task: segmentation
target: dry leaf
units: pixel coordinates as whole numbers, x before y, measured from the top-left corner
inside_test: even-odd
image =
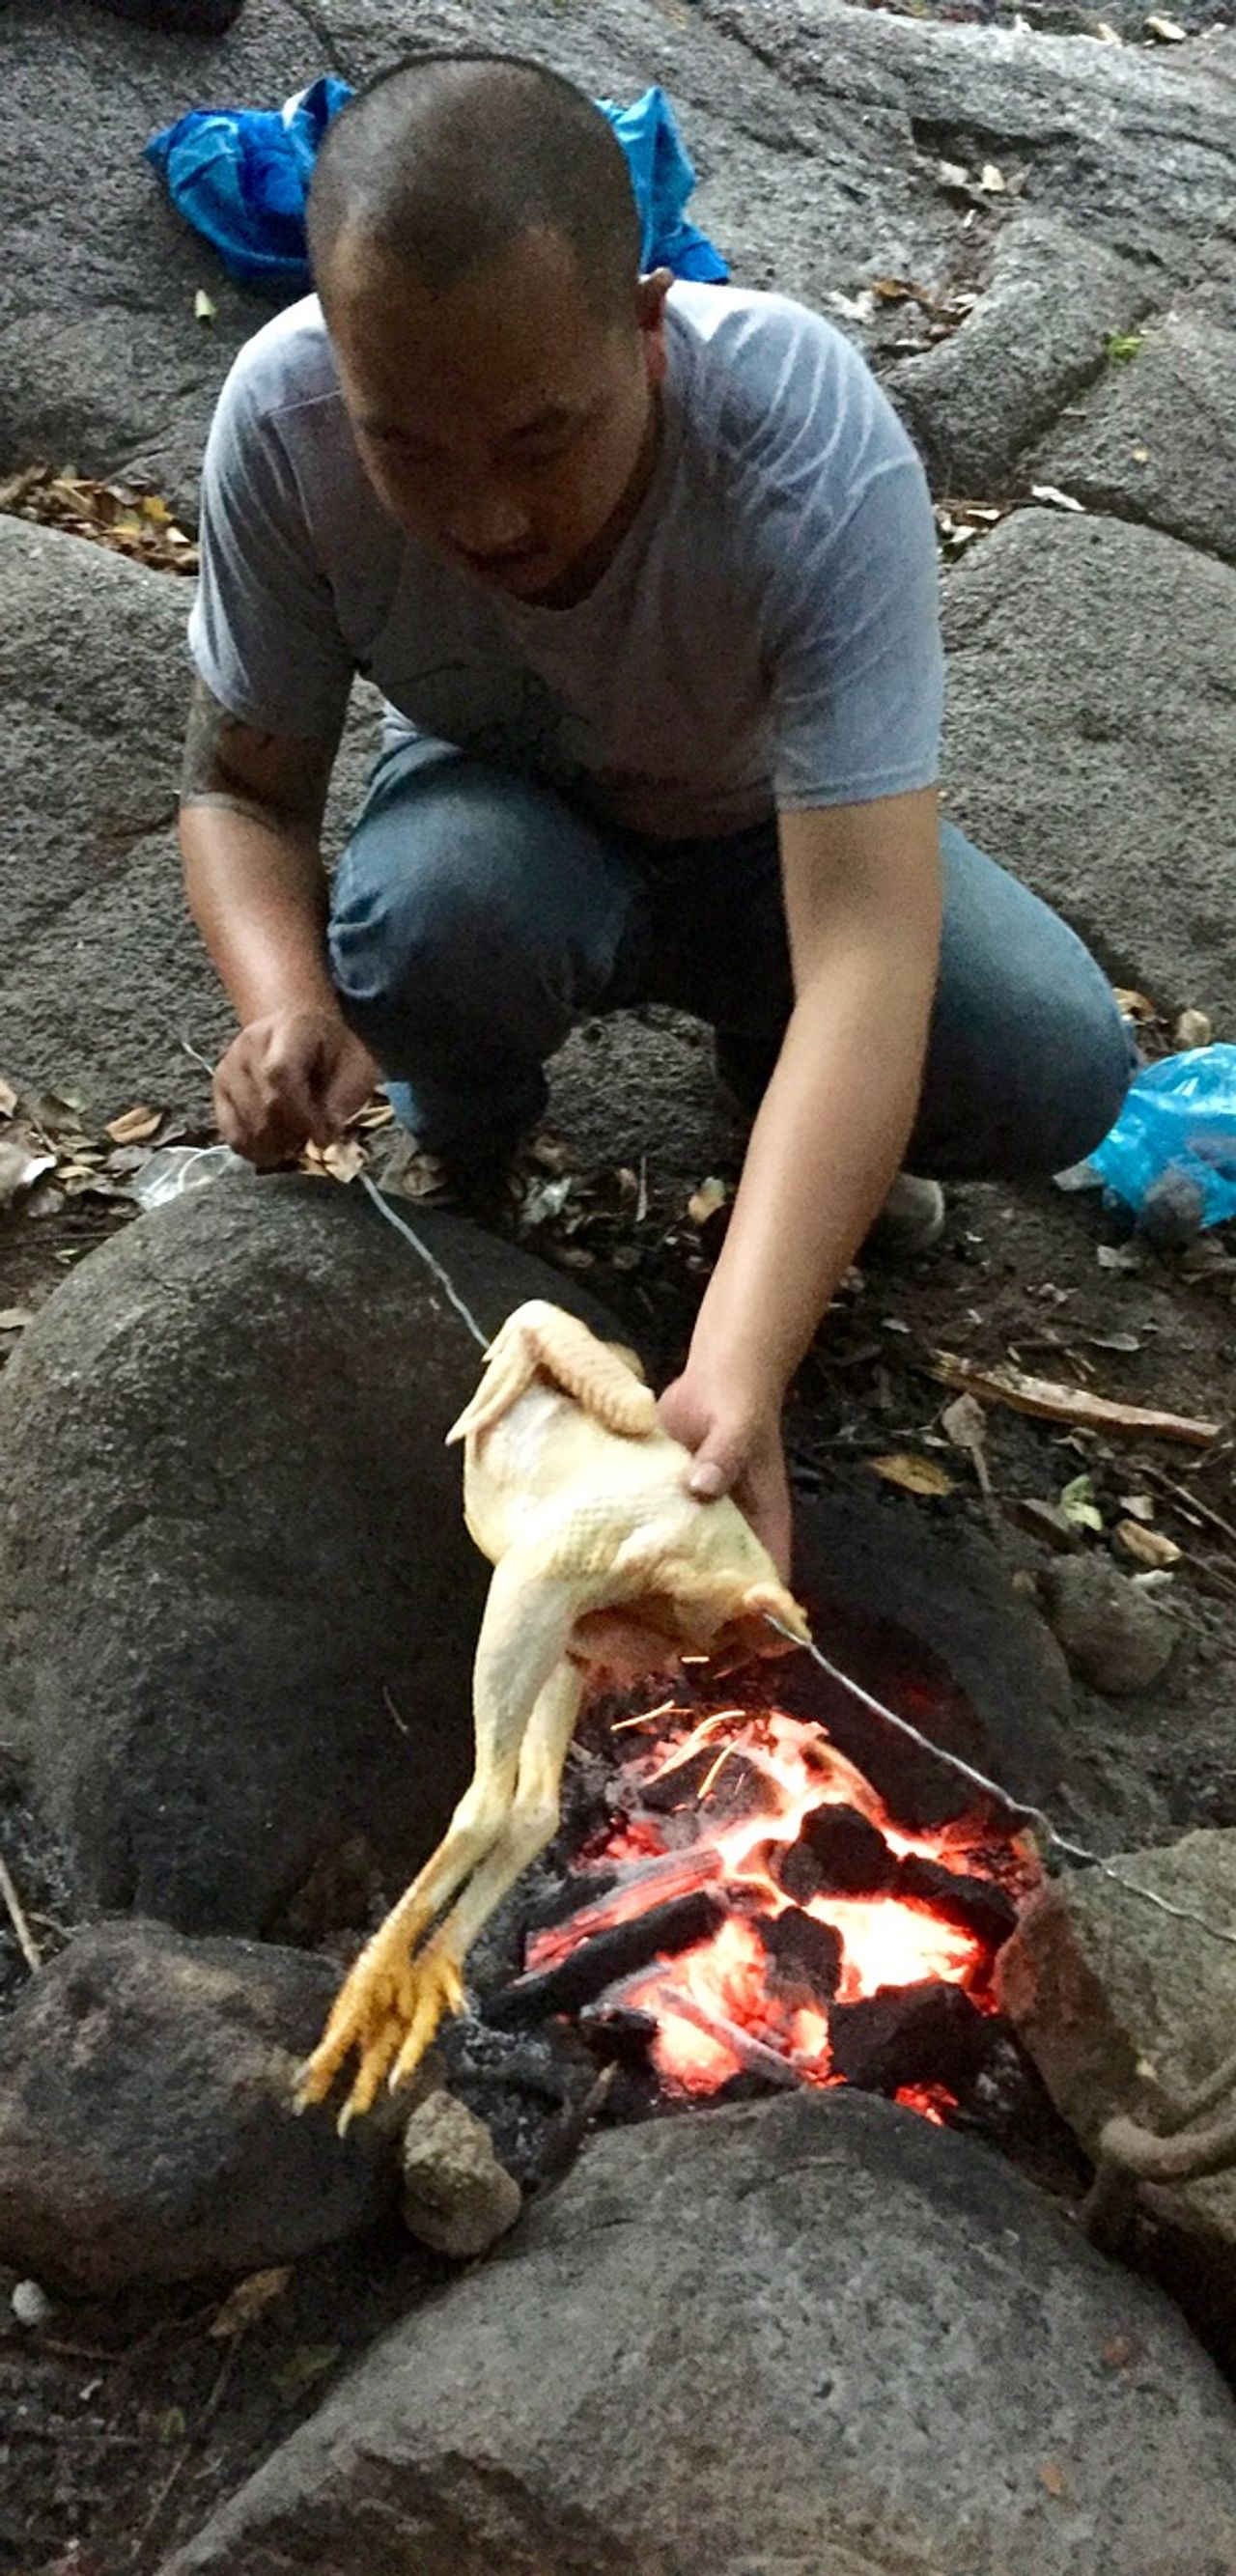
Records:
[[[0,1143],[0,1208],[9,1205],[20,1192],[27,1190],[44,1174],[55,1168],[54,1154],[34,1152],[27,1144],[13,1140]]]
[[[239,2281],[224,2301],[207,2331],[212,2339],[228,2340],[246,2331],[286,2289],[292,2276],[291,2264],[258,2270]]]
[[[0,1117],[10,1118],[18,1107],[18,1094],[7,1081],[0,1079]]]
[[[34,1310],[19,1306],[0,1309],[0,1332],[20,1331],[34,1320]]]
[[[1180,1546],[1160,1531],[1145,1526],[1134,1517],[1120,1520],[1116,1527],[1115,1537],[1124,1552],[1144,1567],[1157,1570],[1173,1566],[1179,1562],[1183,1552]]]
[[[1042,504],[1073,513],[1084,514],[1085,505],[1055,485],[1049,484],[1032,484],[1031,497]]]
[[[1138,1335],[1130,1331],[1112,1331],[1104,1333],[1089,1333],[1084,1337],[1088,1347],[1116,1352],[1122,1355],[1133,1355],[1140,1352],[1142,1345]]]
[[[986,1434],[986,1417],[982,1407],[972,1395],[967,1393],[961,1395],[945,1408],[941,1416],[941,1426],[950,1442],[961,1450],[976,1451],[982,1447]]]
[[[1150,459],[1150,449],[1144,445],[1135,445],[1131,451],[1132,460],[1141,464],[1147,464]]]
[[[153,1136],[161,1124],[165,1113],[162,1109],[154,1109],[138,1104],[119,1116],[107,1125],[104,1132],[115,1145],[122,1146],[143,1142]]]
[[[903,1490],[920,1497],[939,1498],[949,1495],[956,1490],[954,1480],[943,1467],[923,1457],[906,1453],[896,1453],[873,1458],[868,1461],[870,1468],[884,1480]]]
[[[1207,1014],[1201,1010],[1189,1008],[1180,1013],[1173,1034],[1173,1045],[1178,1048],[1190,1050],[1209,1046],[1212,1042],[1212,1024]]]
[[[1089,1474],[1082,1474],[1070,1482],[1062,1491],[1059,1498],[1060,1509],[1072,1526],[1087,1528],[1101,1533],[1104,1527],[1102,1516],[1095,1499],[1093,1479]]]
[[[1154,1021],[1158,1016],[1155,1004],[1145,995],[1136,989],[1115,987],[1113,991],[1113,998],[1123,1015],[1141,1021]]]
[[[1096,1260],[1099,1267],[1105,1270],[1132,1273],[1141,1271],[1144,1266],[1144,1257],[1140,1249],[1134,1245],[1113,1246],[1104,1244],[1096,1247]]]
[[[366,1159],[363,1146],[356,1138],[344,1138],[330,1144],[324,1149],[321,1159],[325,1170],[340,1183],[350,1183],[364,1167]]]
[[[964,188],[970,185],[969,174],[964,166],[942,159],[937,166],[937,176],[941,185],[950,188]]]
[[[978,186],[984,193],[999,194],[1007,192],[1007,183],[999,167],[990,161],[983,165],[979,175]]]
[[[687,1214],[692,1223],[701,1228],[726,1204],[729,1194],[727,1184],[714,1176],[705,1179],[688,1201]]]
[[[1040,2464],[1039,2477],[1047,2492],[1055,2498],[1065,2498],[1068,2493],[1068,2482],[1064,2469],[1053,2460]]]
[[[935,1373],[947,1384],[959,1386],[1033,1416],[1094,1429],[1133,1432],[1179,1439],[1202,1448],[1218,1437],[1220,1425],[1216,1422],[1121,1403],[1085,1390],[1034,1377],[1007,1365],[987,1372],[953,1354],[939,1354]]]
[[[1178,21],[1162,15],[1151,14],[1144,21],[1145,32],[1158,42],[1173,44],[1187,41],[1187,31]]]
[[[194,310],[195,318],[202,322],[210,323],[216,318],[217,306],[206,290],[199,288],[194,295]]]
[[[1148,1524],[1154,1520],[1156,1507],[1152,1497],[1142,1494],[1131,1494],[1118,1497],[1121,1511],[1136,1521]]]

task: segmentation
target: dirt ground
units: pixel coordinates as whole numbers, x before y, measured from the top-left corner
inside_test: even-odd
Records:
[[[1107,1701],[1080,1687],[1060,1820],[1109,1849],[1235,1820],[1236,1537],[1229,1402],[1236,1342],[1236,1252],[1212,1235],[1192,1254],[1167,1262],[1139,1249],[1097,1197],[973,1188],[955,1194],[942,1246],[909,1266],[867,1267],[844,1290],[798,1382],[788,1424],[800,1484],[874,1471],[871,1459],[910,1456],[944,1472],[952,1490],[919,1499],[921,1511],[977,1517],[1024,1578],[1046,1563],[1045,1547],[1024,1525],[1025,1506],[1053,1505],[1083,1475],[1104,1530],[1077,1529],[1076,1545],[1121,1551],[1113,1532],[1131,1495],[1182,1552],[1164,1589],[1180,1628],[1179,1651],[1163,1685],[1144,1700]],[[229,2284],[138,2297],[107,2308],[61,2301],[43,2326],[20,2325],[0,2275],[0,2572],[21,2576],[145,2576],[319,2399],[346,2361],[433,2278],[431,2262],[396,2228],[303,2262],[261,2315],[234,2337],[212,2335]],[[725,1216],[690,1201],[706,1179],[732,1180],[736,1165],[711,1175],[650,1156],[644,1171],[584,1163],[568,1134],[529,1161],[530,1244],[587,1277],[665,1373],[678,1361]],[[986,1369],[1004,1362],[1129,1403],[1226,1420],[1222,1436],[1204,1452],[1170,1439],[1102,1436],[987,1405],[983,1446],[992,1499],[985,1505],[970,1457],[949,1443],[940,1422],[951,1393],[933,1373],[942,1350]],[[0,1217],[0,1308],[34,1311],[73,1263],[132,1211],[86,1191],[47,1213]],[[0,1775],[0,1840],[41,1950],[57,1947],[71,1921],[72,1898],[15,1782]],[[27,1972],[11,1929],[0,1915],[0,1998],[15,1996]],[[367,1139],[379,1162],[389,1137],[378,1128]]]

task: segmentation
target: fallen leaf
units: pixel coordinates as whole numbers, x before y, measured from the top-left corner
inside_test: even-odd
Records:
[[[1124,1553],[1137,1561],[1141,1566],[1156,1570],[1176,1565],[1181,1559],[1183,1552],[1180,1546],[1160,1531],[1144,1526],[1137,1518],[1126,1518],[1117,1523],[1114,1535]]]
[[[1103,1333],[1088,1333],[1084,1338],[1089,1347],[1112,1351],[1122,1355],[1135,1355],[1143,1348],[1139,1336],[1134,1332],[1117,1330]]]
[[[1001,194],[1007,192],[1007,183],[999,167],[990,161],[982,166],[977,184],[984,193]]]
[[[0,1332],[10,1332],[22,1330],[34,1320],[34,1310],[19,1306],[0,1309]]]
[[[1177,21],[1164,15],[1152,14],[1143,21],[1145,32],[1158,42],[1172,44],[1187,41],[1187,30]]]
[[[687,1205],[687,1214],[692,1223],[701,1228],[726,1204],[729,1194],[727,1184],[715,1176],[706,1178],[690,1198]]]
[[[208,2329],[209,2337],[218,2340],[228,2340],[246,2331],[286,2289],[292,2276],[292,2265],[286,2264],[255,2271],[238,2282],[224,2300]]]
[[[982,1407],[973,1395],[964,1392],[945,1408],[941,1416],[941,1426],[950,1442],[961,1450],[975,1450],[982,1447],[986,1434],[986,1417]]]
[[[213,321],[217,314],[217,306],[207,291],[200,287],[194,294],[194,315],[197,320],[208,323]]]
[[[1122,1014],[1135,1019],[1153,1021],[1158,1017],[1156,1006],[1147,996],[1136,989],[1113,987],[1113,997]]]
[[[1103,1518],[1095,1499],[1093,1479],[1087,1472],[1070,1481],[1061,1492],[1059,1499],[1060,1508],[1071,1525],[1090,1529],[1101,1533],[1104,1527]]]
[[[1055,2498],[1065,2498],[1068,2493],[1068,2482],[1064,2469],[1053,2460],[1040,2464],[1039,2477],[1047,2492]]]
[[[839,291],[832,292],[827,299],[830,304],[844,319],[858,323],[866,323],[872,320],[875,307],[874,296],[870,290],[864,290],[858,296],[850,297]]]
[[[41,1176],[55,1168],[55,1156],[50,1153],[38,1153],[25,1144],[14,1140],[0,1143],[0,1208],[9,1205],[20,1192],[30,1189]]]
[[[0,1078],[0,1117],[10,1118],[18,1107],[18,1094],[8,1082]]]
[[[300,2345],[271,2375],[273,2385],[285,2398],[298,2395],[335,2367],[341,2356],[341,2348],[338,2344]]]
[[[937,176],[941,185],[950,188],[968,188],[970,184],[969,173],[964,166],[941,159],[937,167]]]
[[[1203,1448],[1219,1436],[1219,1423],[1126,1404],[1084,1390],[1041,1379],[1007,1366],[985,1371],[953,1354],[942,1353],[937,1358],[936,1375],[945,1383],[961,1387],[1036,1417],[1087,1427],[1175,1438]]]
[[[1084,514],[1085,505],[1055,485],[1049,484],[1032,484],[1031,497],[1040,503],[1077,514]]]
[[[1150,449],[1144,445],[1135,445],[1131,451],[1132,460],[1141,464],[1148,463],[1150,458]]]
[[[104,1132],[115,1145],[122,1146],[143,1142],[153,1136],[161,1124],[165,1113],[162,1109],[153,1109],[139,1103],[106,1125]]]
[[[1143,345],[1144,335],[1138,331],[1120,332],[1114,331],[1109,334],[1105,343],[1105,353],[1109,363],[1118,365],[1130,363],[1139,353]]]
[[[1185,1009],[1179,1016],[1173,1034],[1173,1045],[1177,1048],[1190,1050],[1209,1046],[1212,1042],[1212,1024],[1206,1012],[1195,1009]]]
[[[1105,43],[1116,44],[1122,43],[1123,39],[1117,30],[1107,22],[1098,21],[1092,32],[1094,37]]]
[[[1109,1271],[1132,1273],[1140,1272],[1144,1267],[1144,1256],[1139,1248],[1131,1244],[1122,1246],[1099,1245],[1096,1249],[1096,1260],[1099,1267]]]
[[[364,1167],[366,1160],[364,1149],[357,1138],[343,1138],[328,1145],[323,1151],[322,1160],[324,1167],[336,1181],[345,1184],[351,1182]]]
[[[884,1480],[905,1491],[921,1497],[940,1498],[955,1492],[955,1482],[943,1467],[923,1457],[906,1453],[897,1453],[871,1458],[868,1462],[871,1469]]]
[[[1141,1524],[1154,1521],[1156,1507],[1154,1501],[1150,1496],[1142,1494],[1123,1495],[1118,1498],[1122,1512]]]

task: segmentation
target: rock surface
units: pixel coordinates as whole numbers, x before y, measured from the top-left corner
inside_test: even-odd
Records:
[[[317,2040],[338,1980],[330,1963],[293,1950],[230,1940],[189,1941],[159,1924],[139,1920],[82,1930],[54,1961],[37,1972],[0,2030],[0,2260],[55,2286],[107,2296],[133,2282],[174,2281],[283,2263],[368,2223],[391,2203],[398,2180],[393,2141],[378,2122],[367,2122],[340,2142],[328,2112],[292,2113],[291,2092],[296,2066]]]
[[[1147,523],[1229,562],[1236,561],[1236,331],[1223,328],[1213,315],[1172,314],[1143,332],[1135,356],[1105,370],[1068,419],[1059,418],[1032,465],[1035,477],[1061,486],[1089,507]]]
[[[1035,2059],[1056,2105],[1092,2155],[1106,2119],[1128,2111],[1154,2131],[1174,2103],[1187,2097],[1231,2055],[1236,2018],[1236,1948],[1154,1907],[1097,1871],[1069,1875],[1048,1887],[1028,1911],[999,1961],[1000,2000]],[[1195,1831],[1168,1848],[1118,1855],[1112,1864],[1125,1879],[1203,1917],[1223,1934],[1236,1937],[1236,1830]],[[1236,2172],[1167,2187],[1143,2184],[1145,2202],[1187,2232],[1223,2249],[1229,2266],[1236,2251]]]
[[[1226,2576],[1236,2550],[1236,2415],[1220,2381],[1166,2301],[1091,2251],[1049,2205],[980,2149],[879,2102],[830,2094],[685,2117],[596,2143],[562,2189],[534,2208],[508,2251],[399,2328],[167,2568],[164,2576],[287,2575],[326,2565],[334,2576],[627,2576],[941,2576],[1078,2576]]]
[[[1149,983],[1164,1010],[1192,1004],[1212,1011],[1216,1036],[1229,1033],[1236,980],[1236,837],[1236,733],[1231,720],[1231,635],[1236,629],[1236,570],[1160,533],[1106,520],[1029,509],[1013,516],[964,556],[945,584],[944,622],[950,674],[948,811],[985,847],[1066,914],[1121,983]]]
[[[366,1869],[395,1885],[430,1851],[471,1772],[470,1664],[489,1572],[463,1527],[459,1456],[442,1439],[476,1381],[479,1354],[423,1268],[360,1194],[318,1181],[227,1179],[130,1227],[75,1269],[29,1331],[0,1384],[0,1629],[5,1647],[0,1726],[29,1768],[39,1807],[64,1840],[81,1900],[105,1908],[145,1910],[187,1929],[268,1933],[293,1911],[299,1931],[331,1921],[337,1862],[354,1892]],[[569,1283],[455,1219],[422,1221],[488,1330],[533,1293],[573,1303]]]
[[[1072,1668],[1094,1688],[1112,1696],[1134,1695],[1152,1688],[1165,1674],[1178,1642],[1178,1631],[1169,1611],[1135,1586],[1106,1556],[1092,1555],[1073,1556],[1045,1567],[1040,1583],[1052,1627]]]

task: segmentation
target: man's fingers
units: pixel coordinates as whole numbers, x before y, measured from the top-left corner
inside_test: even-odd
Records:
[[[369,1097],[378,1079],[378,1066],[359,1041],[353,1039],[329,1066],[321,1090],[321,1115],[331,1122],[332,1133],[337,1133]]]

